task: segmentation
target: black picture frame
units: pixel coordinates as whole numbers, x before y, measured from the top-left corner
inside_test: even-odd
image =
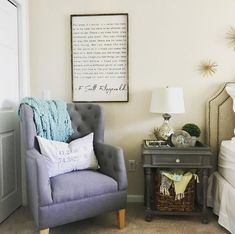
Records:
[[[71,62],[72,84],[72,102],[129,102],[129,62],[128,13],[113,13],[111,14],[88,14],[70,15],[71,35]]]

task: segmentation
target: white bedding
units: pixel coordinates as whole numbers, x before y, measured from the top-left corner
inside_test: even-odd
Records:
[[[235,234],[235,204],[234,200],[235,196],[235,188],[222,177],[218,172],[215,172],[210,176],[209,181],[208,192],[207,201],[207,205],[214,208],[213,209],[214,213],[219,216],[218,223],[222,226],[224,227],[233,234]]]
[[[220,151],[218,159],[218,171],[235,189],[235,140],[234,139],[227,141],[223,141],[221,144]]]

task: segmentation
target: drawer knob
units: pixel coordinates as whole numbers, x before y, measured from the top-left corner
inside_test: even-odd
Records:
[[[180,163],[180,159],[178,157],[176,160],[176,163]]]

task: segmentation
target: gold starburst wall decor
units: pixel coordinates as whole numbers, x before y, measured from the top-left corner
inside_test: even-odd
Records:
[[[215,61],[209,60],[205,60],[207,61],[202,61],[200,65],[199,66],[199,70],[203,76],[212,76],[217,70],[218,65],[217,64]]]
[[[230,46],[232,46],[235,51],[235,30],[232,26],[227,33],[227,38]]]

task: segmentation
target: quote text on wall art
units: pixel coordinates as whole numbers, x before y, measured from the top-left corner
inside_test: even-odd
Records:
[[[72,54],[72,65],[73,87],[73,101],[128,101],[128,23],[127,14],[118,14],[113,15],[72,15],[71,18]]]

